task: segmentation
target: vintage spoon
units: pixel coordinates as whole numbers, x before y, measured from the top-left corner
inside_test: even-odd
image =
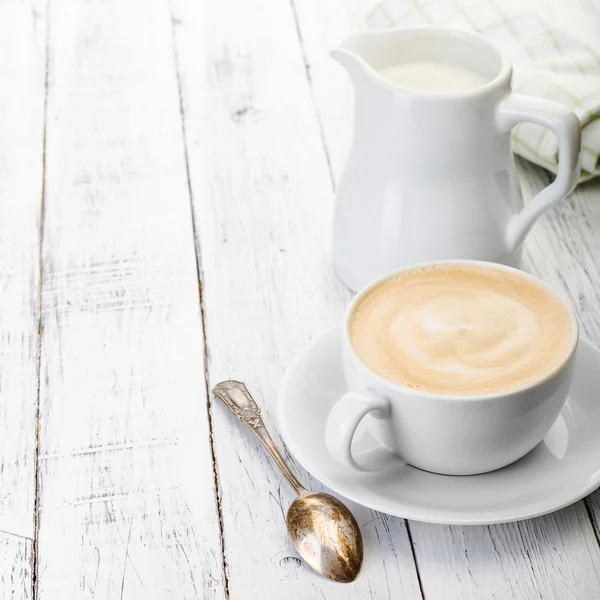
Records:
[[[259,407],[250,394],[244,383],[236,381],[223,381],[214,387],[213,394],[223,402],[235,416],[245,424],[256,436],[273,459],[298,496],[289,507],[286,518],[288,534],[294,547],[306,562],[316,571],[325,577],[340,582],[351,582],[356,578],[361,568],[363,557],[363,544],[361,532],[355,519],[346,506],[329,494],[321,493],[311,493],[302,486],[288,467],[271,438],[262,419]]]

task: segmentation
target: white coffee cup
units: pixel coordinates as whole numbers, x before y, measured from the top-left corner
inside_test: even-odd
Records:
[[[569,350],[557,369],[532,383],[515,390],[479,395],[447,395],[416,390],[390,382],[374,372],[359,359],[349,339],[349,321],[356,307],[367,294],[386,280],[406,271],[435,264],[470,265],[513,272],[534,281],[558,297],[551,287],[528,274],[508,266],[477,261],[438,261],[405,268],[376,280],[357,294],[347,311],[343,330],[342,355],[348,392],[337,401],[329,415],[325,432],[327,448],[334,457],[352,469],[360,471],[387,470],[406,463],[424,470],[447,475],[471,475],[496,470],[521,458],[538,444],[553,425],[565,403],[572,378],[575,353],[578,341],[578,327],[576,317],[563,299],[559,299],[568,309],[571,319]],[[356,455],[351,444],[360,424],[381,444],[379,449],[366,455]]]

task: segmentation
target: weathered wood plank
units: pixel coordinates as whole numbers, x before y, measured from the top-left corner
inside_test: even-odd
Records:
[[[45,228],[43,250],[43,319],[40,404],[39,515],[37,586],[39,600],[102,598],[225,598],[208,421],[204,395],[203,339],[192,226],[170,15],[163,0],[105,1],[64,0],[50,3],[50,41]]]
[[[7,600],[33,600],[33,540],[4,532],[0,532],[0,598]]]
[[[329,52],[340,44],[345,37],[362,26],[364,16],[370,5],[375,3],[368,0],[329,0],[323,3],[318,0],[300,1],[294,0],[293,4],[301,37],[307,72],[310,81],[313,100],[322,128],[325,145],[335,183],[339,180],[351,145],[354,101],[354,93],[347,74],[341,66],[329,58]]]
[[[15,0],[6,0],[0,3],[0,177],[0,598],[15,600],[32,598],[33,578],[33,550],[36,477],[35,472],[37,395],[38,382],[37,369],[39,312],[39,289],[40,221],[42,198],[45,39],[42,14],[35,11],[31,5]]]
[[[172,0],[185,110],[185,118],[198,242],[202,255],[204,312],[207,326],[210,384],[232,376],[246,381],[264,408],[267,419],[274,425],[276,394],[285,366],[311,338],[338,320],[350,295],[335,279],[329,264],[330,213],[332,206],[331,180],[308,85],[292,10],[287,3],[225,1],[200,3],[192,0]],[[357,583],[341,586],[322,579],[300,566],[285,534],[284,515],[293,495],[255,441],[219,406],[213,406],[212,413],[225,537],[224,542],[230,593],[233,599],[270,598],[341,599],[421,598],[405,523],[353,506],[366,538],[366,565]],[[317,490],[322,488],[296,468],[302,479]]]
[[[595,597],[600,593],[598,586],[600,556],[597,542],[583,503],[553,515],[525,523],[492,527],[443,527],[417,523],[409,523],[425,598],[429,600],[529,597],[538,593],[544,598]],[[600,186],[595,182],[582,187],[536,226],[526,244],[525,267],[560,288],[567,289],[583,321],[585,333],[598,343],[600,310],[595,282],[600,280],[600,212],[596,209]],[[332,1],[327,3],[306,1],[295,3],[316,105],[321,121],[331,164],[337,179],[345,160],[351,133],[352,92],[339,67],[327,59],[326,51],[348,33],[363,9],[363,4]],[[549,176],[542,170],[523,163],[523,191],[528,198],[549,182]],[[587,501],[591,509],[598,510],[597,492]],[[554,3],[566,20],[571,9]],[[582,17],[581,11],[572,11],[575,20]],[[571,22],[570,30],[578,28]]]
[[[479,600],[483,598],[509,599],[516,598],[536,598],[562,600],[566,598],[597,598],[600,594],[600,552],[583,502],[546,517],[511,524],[483,527],[432,526],[421,523],[411,522],[410,526],[414,541],[417,561],[426,599],[446,600]]]

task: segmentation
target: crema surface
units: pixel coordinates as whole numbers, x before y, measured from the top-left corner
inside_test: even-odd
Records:
[[[532,281],[513,273],[473,266],[439,265],[409,272],[388,280],[370,292],[356,307],[349,324],[350,341],[361,360],[374,371],[386,379],[400,385],[428,392],[462,395],[487,394],[515,389],[543,378],[563,363],[572,345],[572,318],[568,309],[554,294]]]

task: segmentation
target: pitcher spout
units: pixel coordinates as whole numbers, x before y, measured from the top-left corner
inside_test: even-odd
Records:
[[[330,52],[330,56],[345,68],[355,85],[365,76],[374,75],[380,67],[389,65],[393,61],[394,51],[399,35],[404,36],[403,32],[399,30],[378,30],[358,33],[349,37],[342,42],[339,47]]]
[[[363,59],[351,51],[343,47],[340,47],[330,51],[330,57],[337,61],[345,69],[354,85],[358,84],[368,66]]]

